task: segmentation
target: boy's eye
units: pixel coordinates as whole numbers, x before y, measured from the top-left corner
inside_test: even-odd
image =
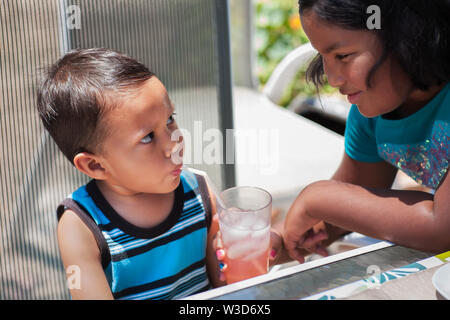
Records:
[[[173,124],[171,123],[175,122],[175,117],[176,113],[174,113],[168,118],[167,123],[168,125]]]
[[[143,138],[141,139],[141,143],[147,144],[152,142],[152,141],[154,137],[154,132],[152,132],[148,134]]]

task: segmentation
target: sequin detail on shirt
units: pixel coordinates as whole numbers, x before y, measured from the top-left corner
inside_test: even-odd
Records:
[[[418,183],[434,189],[436,189],[445,174],[449,164],[450,153],[449,151],[450,145],[449,141],[450,127],[448,122],[440,121],[436,121],[433,128],[430,138],[420,143],[407,145],[387,144],[378,144],[378,152],[380,156],[404,172]]]

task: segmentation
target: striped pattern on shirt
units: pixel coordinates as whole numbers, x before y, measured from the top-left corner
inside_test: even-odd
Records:
[[[187,171],[182,171],[180,184],[175,191],[175,197],[173,209],[165,221],[155,227],[146,229],[135,226],[127,222],[113,209],[100,192],[94,180],[72,193],[69,198],[84,211],[88,212],[90,218],[95,222],[95,227],[91,226],[102,253],[104,270],[114,297],[118,299],[178,299],[210,288],[206,270],[207,216],[203,199],[207,199],[203,195],[199,186],[199,176]],[[66,200],[63,210],[74,209]],[[110,252],[105,253],[105,249]]]

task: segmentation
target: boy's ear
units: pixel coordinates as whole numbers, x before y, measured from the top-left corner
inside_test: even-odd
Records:
[[[73,161],[76,168],[83,173],[94,179],[100,180],[104,180],[106,177],[106,171],[99,160],[99,159],[96,155],[86,152],[81,152],[75,156]]]

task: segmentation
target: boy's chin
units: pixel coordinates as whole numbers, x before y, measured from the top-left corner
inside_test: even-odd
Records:
[[[181,182],[180,176],[176,176],[178,177],[172,177],[175,178],[164,186],[164,189],[158,190],[157,194],[158,193],[164,194],[172,192],[176,190]]]
[[[180,176],[176,176],[178,177],[175,177],[174,184],[172,190],[169,192],[171,192],[177,189],[181,182],[181,180]]]

